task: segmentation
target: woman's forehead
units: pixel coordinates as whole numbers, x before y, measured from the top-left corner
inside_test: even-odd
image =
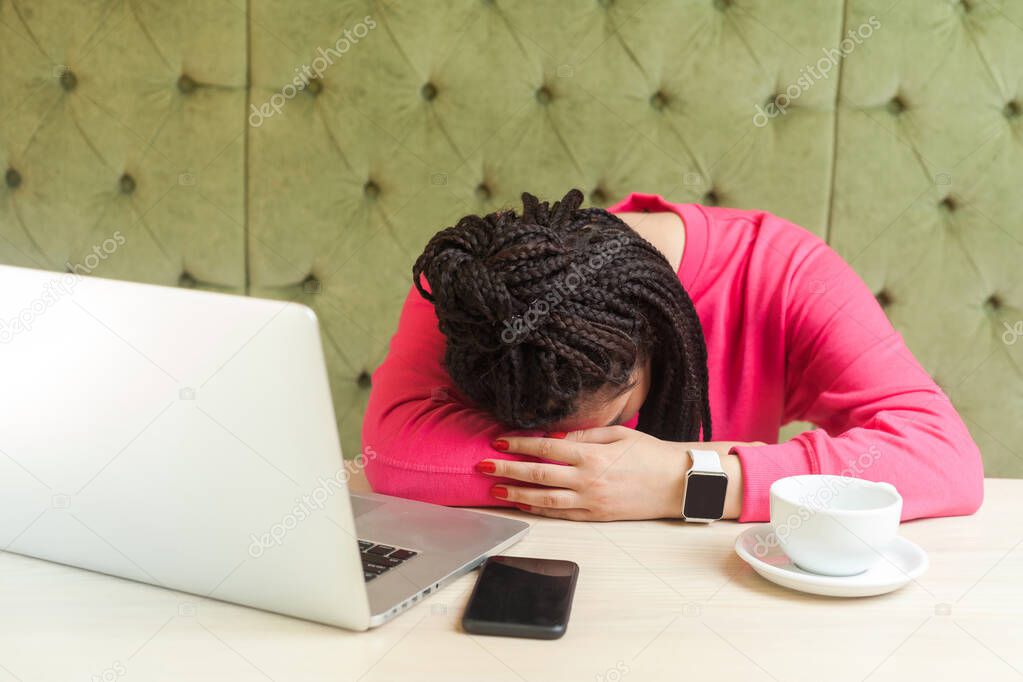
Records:
[[[614,393],[607,391],[603,395],[599,393],[587,398],[581,399],[579,407],[573,414],[558,422],[549,426],[549,430],[556,431],[569,431],[606,426],[616,422],[626,410],[634,393],[639,387],[638,383],[625,391],[613,397],[608,397]]]

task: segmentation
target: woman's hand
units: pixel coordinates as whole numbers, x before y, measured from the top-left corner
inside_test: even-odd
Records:
[[[610,426],[539,437],[505,436],[492,441],[495,449],[505,452],[533,456],[550,462],[523,462],[500,459],[483,460],[476,466],[479,471],[488,475],[521,481],[529,485],[498,484],[491,490],[495,497],[509,501],[525,511],[555,518],[596,521],[679,518],[686,471],[690,468],[689,448],[715,449],[723,456],[723,465],[729,476],[728,498],[741,506],[741,473],[736,456],[727,454],[739,442],[676,443],[663,441],[644,433],[620,426]],[[738,516],[738,510],[730,508],[726,500],[726,516]]]

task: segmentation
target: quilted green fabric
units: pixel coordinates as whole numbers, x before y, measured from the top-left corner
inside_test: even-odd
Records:
[[[1023,4],[1011,2],[937,2],[914,0],[894,4],[881,0],[859,0],[848,7],[846,26],[859,25],[871,14],[882,18],[883,25],[863,48],[848,55],[840,88],[837,147],[830,242],[868,282],[913,351],[954,402],[984,454],[987,476],[1023,476],[1023,304],[1023,192]]]
[[[606,206],[631,191],[659,193],[673,200],[771,210],[827,238],[862,273],[922,361],[956,401],[985,452],[989,475],[1023,475],[1018,415],[1023,404],[1023,293],[1011,267],[1021,256],[1020,137],[1023,130],[1023,9],[1008,2],[772,0],[570,0],[555,2],[481,0],[358,2],[331,0],[140,3],[0,0],[0,260],[54,270],[76,264],[118,229],[126,242],[95,268],[95,274],[301,301],[315,309],[321,320],[343,446],[354,455],[372,371],[384,356],[415,258],[430,235],[464,215],[516,204],[523,189],[549,197],[580,186],[593,205]]]
[[[160,3],[92,2],[0,2],[0,173],[0,256],[6,263],[55,270],[84,265],[94,275],[242,292],[245,286],[244,171],[246,76],[246,15],[197,0],[170,8]],[[108,255],[101,245],[119,232],[125,243]],[[88,257],[100,245],[103,258],[92,268]]]

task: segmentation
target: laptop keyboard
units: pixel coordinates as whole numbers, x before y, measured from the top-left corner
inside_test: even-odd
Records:
[[[373,542],[361,539],[358,541],[364,573],[364,580],[368,582],[410,559],[417,556],[418,552],[411,550]]]

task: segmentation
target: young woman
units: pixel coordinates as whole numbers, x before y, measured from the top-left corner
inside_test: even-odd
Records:
[[[903,519],[973,513],[981,503],[983,475],[979,451],[949,400],[915,360],[864,283],[820,238],[768,213],[670,203],[657,195],[633,194],[609,209],[581,208],[582,194],[574,189],[552,206],[524,193],[522,215],[510,210],[465,218],[434,236],[413,268],[413,282],[386,360],[375,373],[362,439],[374,452],[365,469],[375,491],[449,505],[513,505],[537,515],[576,520],[679,518],[692,449],[713,450],[727,476],[723,517],[756,522],[769,519],[769,486],[778,478],[800,474],[838,474],[894,483],[904,498]],[[790,421],[807,421],[819,427],[778,444],[779,427]]]

